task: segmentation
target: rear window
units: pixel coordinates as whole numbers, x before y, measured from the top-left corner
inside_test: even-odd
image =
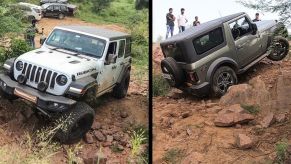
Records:
[[[174,58],[177,62],[184,62],[184,60],[182,54],[181,48],[177,45],[172,44],[168,44],[168,45],[163,46],[163,52],[165,55],[165,56]]]
[[[204,53],[205,52],[210,50],[223,43],[224,41],[222,30],[222,28],[220,27],[218,28],[217,28],[193,40],[193,44],[197,54],[199,55]]]

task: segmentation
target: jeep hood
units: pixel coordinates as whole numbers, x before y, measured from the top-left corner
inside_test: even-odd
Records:
[[[277,23],[273,20],[261,20],[263,21],[254,22],[257,26],[259,32],[262,32],[271,28],[275,26],[276,24]]]
[[[17,61],[21,60],[21,61],[30,63],[31,64],[43,67],[56,72],[62,73],[70,77],[75,74],[76,79],[78,79],[89,75],[97,72],[101,62],[98,60],[94,58],[88,57],[83,55],[79,55],[77,56],[71,55],[71,52],[68,52],[64,50],[53,50],[41,48],[42,49],[37,49],[26,53],[22,55],[17,58]]]

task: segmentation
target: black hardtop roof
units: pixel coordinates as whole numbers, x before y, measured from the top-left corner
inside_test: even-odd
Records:
[[[108,38],[110,40],[121,38],[125,38],[130,37],[130,34],[129,34],[122,32],[106,29],[95,27],[89,26],[71,25],[63,25],[61,26],[57,26],[58,29],[58,27],[67,29],[81,32],[86,33],[93,35],[99,36],[104,38]]]
[[[174,36],[167,39],[161,42],[161,45],[176,42],[183,40],[188,39],[188,37],[193,37],[198,36],[202,33],[206,31],[210,30],[224,23],[241,15],[245,14],[245,12],[241,12],[239,13],[238,13],[226,16],[219,18],[203,23],[198,26],[194,26],[185,30],[184,32],[174,35]]]

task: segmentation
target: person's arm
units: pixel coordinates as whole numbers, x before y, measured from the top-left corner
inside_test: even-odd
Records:
[[[171,14],[167,14],[167,16],[166,16],[169,20],[173,20],[170,15]]]
[[[179,21],[181,18],[179,14],[177,20],[178,24],[178,27],[180,27]]]

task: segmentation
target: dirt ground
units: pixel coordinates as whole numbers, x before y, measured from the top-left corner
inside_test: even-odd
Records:
[[[133,67],[131,74],[131,78],[128,95],[127,97],[121,100],[115,99],[109,94],[105,95],[100,98],[100,103],[95,107],[96,114],[94,123],[92,129],[88,134],[90,140],[89,143],[83,140],[79,143],[82,148],[78,152],[77,157],[85,160],[95,156],[97,152],[102,151],[103,155],[107,158],[107,163],[126,163],[129,159],[131,148],[130,137],[132,128],[141,127],[148,128],[148,119],[147,76],[137,77],[138,71]],[[8,146],[11,147],[12,151],[22,148],[26,139],[27,141],[27,133],[33,135],[36,129],[42,124],[31,111],[29,106],[21,101],[18,100],[12,103],[5,100],[0,100],[0,147]],[[96,25],[91,23],[87,23],[76,18],[66,18],[63,20],[43,18],[38,24],[39,29],[44,28],[44,32],[47,37],[53,28],[58,25],[87,25],[111,29],[126,32],[125,28],[114,25]],[[51,158],[54,163],[67,163],[69,158],[66,150],[66,146],[62,146],[62,148],[55,154]],[[37,47],[39,47],[39,40],[40,36],[36,36]],[[115,145],[118,146],[118,151],[114,151]],[[3,153],[0,149],[0,154]]]
[[[291,106],[290,99],[290,88],[290,76],[291,62],[287,56],[283,61],[275,62],[265,59],[253,67],[245,73],[239,76],[239,84],[246,83],[251,79],[258,76],[262,79],[271,95],[270,105],[264,108],[261,108],[259,113],[253,122],[232,127],[218,127],[214,125],[214,119],[219,115],[215,112],[211,112],[211,107],[225,108],[219,104],[219,99],[207,98],[202,99],[184,93],[173,88],[166,96],[155,97],[153,100],[153,154],[153,163],[165,163],[165,159],[178,160],[173,163],[214,163],[223,164],[227,163],[231,164],[244,163],[272,163],[276,156],[276,151],[275,147],[276,143],[282,139],[287,139],[289,145],[291,142],[291,128],[289,119]],[[283,123],[277,123],[265,129],[260,129],[255,126],[267,112],[272,112],[276,114],[283,113],[287,115],[287,121]],[[258,141],[253,148],[244,150],[238,149],[235,145],[235,134],[242,133],[255,136]],[[159,45],[153,45],[153,62],[155,74],[160,74],[160,62],[163,57]]]

